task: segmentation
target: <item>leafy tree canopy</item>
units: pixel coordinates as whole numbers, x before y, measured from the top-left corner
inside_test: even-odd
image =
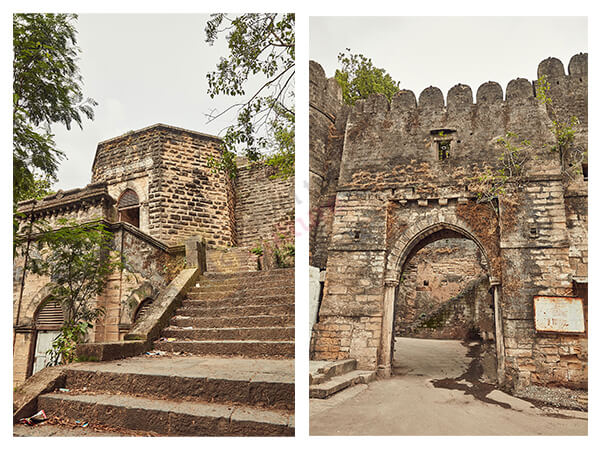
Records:
[[[250,161],[266,160],[267,164],[277,167],[279,176],[287,176],[294,173],[294,116],[295,34],[295,14],[245,14],[231,17],[227,14],[212,14],[205,28],[207,42],[212,45],[221,34],[226,34],[229,50],[228,58],[221,58],[216,70],[207,75],[209,88],[208,92],[211,98],[217,95],[242,96],[247,94],[249,80],[254,79],[260,80],[261,84],[244,103],[237,103],[219,113],[208,115],[211,120],[233,109],[237,109],[237,122],[226,130],[223,141],[224,152],[220,161],[212,161],[213,167],[226,171],[234,178],[236,174],[236,154],[242,154]]]
[[[103,308],[96,306],[95,299],[104,290],[108,275],[122,267],[122,263],[112,250],[112,235],[102,223],[79,224],[65,219],[59,219],[57,225],[61,228],[53,229],[47,226],[35,238],[35,244],[29,253],[27,268],[35,274],[49,276],[53,284],[51,294],[52,298],[61,304],[66,314],[66,319],[58,338],[54,342],[51,356],[52,364],[71,362],[75,356],[74,352],[76,345],[85,339],[86,330],[92,327],[95,320],[104,314]]]
[[[341,52],[338,56],[338,60],[341,65],[341,69],[336,70],[335,78],[342,88],[343,100],[346,104],[354,105],[357,99],[367,99],[371,93],[376,93],[384,94],[390,102],[395,93],[399,91],[399,82],[393,80],[391,76],[383,69],[374,67],[372,61],[361,54],[352,54],[350,49],[346,48],[347,54]]]
[[[29,194],[36,191],[35,180],[40,178],[55,181],[59,161],[64,157],[64,153],[57,149],[51,131],[51,124],[63,123],[69,130],[73,122],[82,127],[83,116],[93,120],[94,115],[93,108],[97,103],[91,98],[84,99],[82,92],[82,79],[76,62],[80,51],[76,44],[76,32],[73,23],[78,17],[72,14],[14,14],[13,19],[13,188],[13,203],[29,198]]]

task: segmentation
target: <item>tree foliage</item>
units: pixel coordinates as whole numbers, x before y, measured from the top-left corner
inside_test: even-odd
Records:
[[[95,305],[95,299],[104,289],[108,276],[123,265],[111,249],[112,235],[100,222],[80,225],[66,219],[59,219],[57,223],[60,229],[50,229],[46,226],[44,231],[35,236],[35,243],[29,253],[27,267],[32,273],[50,277],[52,284],[51,297],[62,305],[66,318],[60,333],[53,344],[51,352],[51,360],[55,365],[60,361],[67,363],[73,361],[75,346],[84,340],[87,329],[92,327],[95,320],[104,314],[104,309]]]
[[[237,122],[228,127],[223,139],[223,155],[220,161],[212,161],[213,167],[226,171],[234,178],[236,174],[236,154],[242,154],[250,161],[265,160],[269,164],[277,168],[280,175],[285,176],[293,173],[295,108],[294,103],[295,49],[295,14],[257,14],[253,13],[231,17],[227,14],[213,14],[207,24],[205,30],[207,42],[212,45],[222,34],[226,34],[229,50],[228,58],[222,57],[215,71],[208,73],[208,93],[212,98],[218,95],[246,96],[249,80],[260,80],[260,85],[245,102],[234,104],[222,112],[210,114],[208,119],[212,120],[233,109],[237,110]]]
[[[347,104],[354,105],[357,99],[367,99],[370,94],[377,93],[385,95],[389,102],[393,95],[399,91],[399,81],[394,81],[390,75],[383,69],[375,67],[370,58],[367,58],[361,54],[352,54],[350,49],[346,48],[347,54],[341,52],[338,56],[338,60],[341,65],[341,69],[336,70],[335,78],[342,88],[343,101]]]
[[[13,151],[13,199],[15,203],[28,198],[28,194],[33,191],[36,177],[54,181],[59,163],[65,154],[56,147],[51,130],[51,124],[63,123],[69,130],[74,122],[81,127],[83,118],[94,119],[93,107],[98,104],[91,98],[84,98],[82,92],[82,79],[76,62],[81,49],[77,48],[76,31],[73,23],[78,17],[72,14],[14,14],[13,19]]]
[[[546,75],[542,75],[536,84],[536,99],[542,104],[546,106],[552,120],[551,132],[554,134],[555,141],[550,149],[553,152],[558,152],[562,173],[566,178],[573,179],[573,175],[579,175],[581,172],[581,164],[587,159],[587,153],[585,149],[574,146],[576,128],[579,124],[579,119],[575,116],[571,116],[568,120],[560,119],[552,103],[552,99],[549,94],[550,88]]]
[[[497,139],[495,143],[500,145],[502,151],[499,157],[499,167],[494,170],[488,168],[484,174],[475,178],[473,187],[477,192],[478,202],[486,202],[490,204],[498,215],[499,212],[494,200],[506,194],[509,183],[513,184],[513,189],[520,189],[524,180],[524,169],[527,163],[537,159],[534,148],[529,140],[520,138],[518,134],[508,131],[506,135]],[[573,179],[575,175],[581,174],[581,164],[587,156],[586,150],[574,146],[576,127],[579,123],[578,117],[572,116],[566,121],[559,118],[552,104],[552,99],[549,94],[550,86],[544,74],[536,83],[536,100],[546,107],[552,121],[550,129],[555,140],[548,146],[542,144],[542,148],[558,153],[561,171],[565,180]]]

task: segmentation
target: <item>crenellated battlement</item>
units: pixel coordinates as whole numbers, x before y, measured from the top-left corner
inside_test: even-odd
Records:
[[[516,78],[508,82],[505,93],[500,84],[494,81],[489,81],[479,86],[476,92],[474,104],[472,87],[460,83],[451,88],[448,92],[446,98],[438,87],[431,86],[426,88],[419,94],[418,99],[413,91],[404,89],[395,94],[391,102],[387,102],[384,96],[380,94],[372,94],[368,99],[357,101],[354,110],[361,112],[376,112],[393,111],[401,113],[418,109],[422,111],[432,111],[446,109],[450,112],[464,110],[474,106],[500,106],[506,103],[515,103],[535,97],[535,84],[537,80],[532,81],[522,78]],[[580,53],[571,57],[568,67],[568,74],[565,74],[563,63],[559,59],[552,57],[545,59],[539,64],[537,69],[538,79],[545,75],[549,81],[558,81],[562,78],[572,79],[576,78],[578,82],[584,82],[580,78],[585,77],[587,82],[587,53]],[[322,79],[324,72],[321,66],[311,60],[311,82],[324,90],[337,91],[331,82],[336,82],[333,78],[326,79],[326,84]]]
[[[417,175],[420,171],[431,175],[434,184],[456,184],[469,177],[498,166],[498,159],[503,150],[497,143],[498,138],[510,132],[530,141],[537,151],[538,164],[531,165],[532,175],[556,175],[561,171],[556,155],[544,150],[553,146],[552,122],[557,116],[567,121],[572,115],[579,119],[576,141],[584,147],[587,136],[587,54],[581,53],[572,57],[569,63],[569,74],[565,74],[563,63],[558,58],[547,58],[538,65],[538,77],[545,76],[553,102],[551,108],[536,99],[535,90],[538,80],[531,81],[524,78],[516,78],[510,81],[504,90],[498,82],[490,81],[481,84],[474,93],[470,86],[459,83],[452,87],[446,95],[436,86],[427,87],[417,96],[413,91],[404,89],[396,93],[389,102],[383,94],[374,94],[351,107],[345,131],[344,146],[338,189],[371,188],[376,184],[381,190],[413,182],[410,174]],[[321,111],[339,111],[333,104],[341,101],[341,92],[334,78],[327,79],[321,66],[311,61],[311,106]],[[436,134],[444,134],[443,130],[449,131],[446,135],[449,145],[448,158],[442,161],[438,153]]]

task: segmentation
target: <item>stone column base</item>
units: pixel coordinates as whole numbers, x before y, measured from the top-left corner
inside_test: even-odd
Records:
[[[390,378],[392,374],[391,367],[392,366],[378,366],[377,371],[377,373],[378,377],[383,378]]]

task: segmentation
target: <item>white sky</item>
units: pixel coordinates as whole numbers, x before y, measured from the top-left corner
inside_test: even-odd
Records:
[[[53,125],[57,147],[65,152],[68,159],[61,161],[55,189],[67,189],[84,186],[90,182],[93,159],[98,142],[157,123],[163,123],[214,135],[221,135],[224,128],[235,121],[234,111],[209,124],[205,115],[214,108],[220,111],[240,100],[232,97],[220,96],[211,99],[207,94],[207,73],[215,69],[220,57],[228,54],[224,34],[212,47],[206,43],[204,29],[208,15],[190,14],[81,14],[76,24],[78,32],[78,45],[81,50],[79,65],[84,83],[84,95],[94,98],[99,104],[95,109],[95,120],[84,120],[82,131],[75,125],[69,132],[63,125]]]
[[[478,87],[486,81],[497,81],[504,89],[511,79],[520,77],[535,80],[538,63],[551,55],[562,60],[566,71],[570,57],[579,52],[587,52],[587,18],[583,17],[310,17],[310,58],[323,66],[328,77],[332,77],[339,66],[337,56],[347,48],[371,58],[375,66],[385,69],[402,88],[412,90],[417,97],[427,86],[438,86],[446,96],[449,89],[457,83],[467,84],[472,88],[474,97]]]

